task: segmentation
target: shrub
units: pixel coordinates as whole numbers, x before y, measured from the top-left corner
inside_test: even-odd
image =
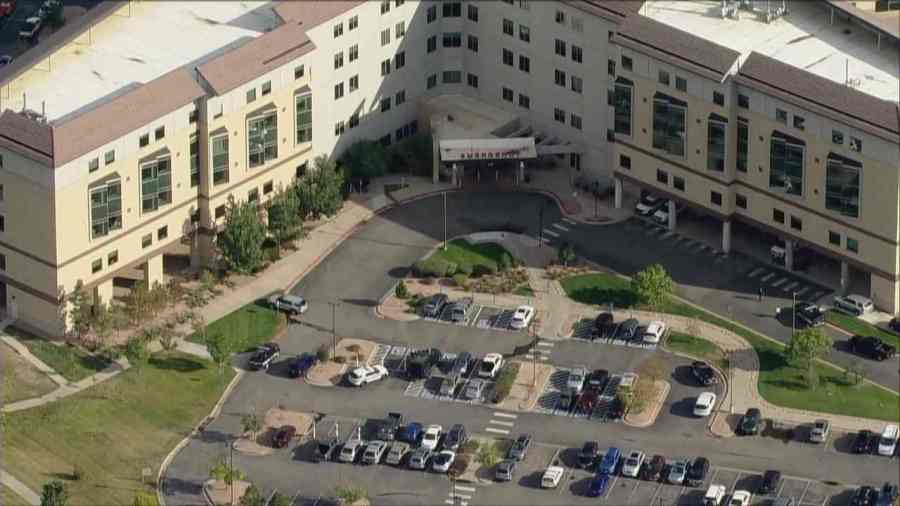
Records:
[[[473,267],[472,277],[479,277],[487,275],[492,275],[497,272],[495,267],[491,265],[481,264],[477,264]]]
[[[496,403],[502,402],[509,394],[514,383],[520,367],[519,362],[510,362],[501,371],[496,381],[494,401]]]
[[[409,297],[409,292],[403,280],[401,280],[397,285],[395,289],[395,296],[400,299],[405,299]]]
[[[473,272],[473,266],[470,264],[462,264],[458,266],[456,270],[456,274],[464,274],[467,276],[472,276]]]
[[[503,252],[501,255],[498,263],[499,271],[503,272],[508,270],[514,266],[514,261],[511,255],[507,252]]]
[[[415,275],[419,277],[449,277],[455,275],[457,268],[457,264],[453,262],[449,262],[438,258],[428,258],[430,259],[420,260],[414,263],[412,269]]]
[[[327,361],[330,356],[329,348],[327,344],[323,344],[318,347],[316,352],[316,356],[318,361],[323,362]]]
[[[468,281],[468,276],[464,274],[460,273],[453,275],[453,280],[455,285],[459,287],[463,287],[463,288],[467,285]]]
[[[473,454],[477,452],[480,445],[477,440],[472,439],[461,445],[459,452],[461,454]]]

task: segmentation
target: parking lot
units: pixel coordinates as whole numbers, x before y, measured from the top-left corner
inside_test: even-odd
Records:
[[[515,329],[511,327],[512,320],[515,310],[473,303],[466,313],[464,319],[457,321],[453,321],[452,311],[453,301],[444,305],[440,312],[437,316],[427,316],[423,315],[422,319],[426,321],[465,326],[473,326],[482,329],[487,329],[517,332],[522,332],[527,331],[527,327],[523,329]]]
[[[617,331],[613,330],[605,335],[592,338],[591,335],[594,323],[592,319],[588,318],[583,318],[574,324],[571,339],[573,339],[593,344],[606,344],[629,347],[652,351],[657,349],[658,345],[655,343],[649,343],[639,339],[635,340],[627,340],[617,337]],[[649,322],[641,322],[641,324],[645,324]]]

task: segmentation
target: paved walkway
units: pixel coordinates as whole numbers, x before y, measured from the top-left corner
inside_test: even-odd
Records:
[[[30,506],[39,506],[41,503],[40,495],[29,488],[23,483],[11,475],[1,469],[0,470],[0,483],[10,489]]]

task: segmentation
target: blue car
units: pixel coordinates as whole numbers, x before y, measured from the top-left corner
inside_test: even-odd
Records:
[[[607,489],[610,479],[610,475],[605,473],[598,473],[591,481],[589,486],[588,493],[588,497],[598,497],[604,495]]]
[[[620,450],[614,447],[610,447],[604,455],[598,467],[598,473],[603,474],[611,475],[615,474],[616,468],[621,455]]]
[[[397,436],[397,440],[408,443],[415,446],[418,442],[424,429],[423,424],[416,422],[412,422],[401,428]]]

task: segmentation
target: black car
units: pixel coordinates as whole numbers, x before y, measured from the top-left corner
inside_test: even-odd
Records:
[[[593,390],[597,392],[601,392],[608,382],[609,376],[609,371],[602,369],[598,369],[591,372],[587,377],[585,387],[588,390]]]
[[[374,439],[389,442],[395,440],[398,431],[403,423],[403,415],[399,413],[390,412],[385,419],[377,420],[370,420],[370,424],[374,429]]]
[[[888,329],[894,332],[895,333],[900,334],[900,318],[896,317],[892,318],[888,324]]]
[[[611,420],[617,420],[622,418],[625,414],[625,406],[621,398],[617,396],[610,402],[608,411],[607,412],[607,418]]]
[[[310,368],[312,368],[318,361],[317,357],[313,354],[309,353],[301,353],[292,359],[289,365],[288,373],[291,378],[295,378],[304,377]]]
[[[861,430],[857,435],[854,441],[853,448],[853,452],[859,454],[870,454],[875,452],[880,436],[868,430]]]
[[[691,372],[694,377],[701,385],[706,386],[712,385],[718,383],[718,377],[715,370],[707,362],[701,361],[693,361],[691,365]]]
[[[851,501],[851,506],[875,506],[878,498],[878,491],[874,487],[868,486],[862,486],[854,494]]]
[[[900,488],[897,484],[885,483],[882,488],[879,494],[877,506],[889,506],[893,505],[895,500],[900,496]]]
[[[758,433],[760,429],[762,419],[760,410],[756,408],[749,408],[743,416],[740,421],[738,429],[738,433],[742,435],[754,435]]]
[[[423,307],[423,314],[427,317],[438,317],[441,313],[446,305],[449,301],[448,295],[443,293],[437,293],[430,297]]]
[[[587,441],[583,446],[578,455],[577,463],[579,467],[586,469],[593,467],[600,455],[600,447],[598,442],[594,441]]]
[[[506,458],[518,461],[523,461],[530,446],[532,437],[528,434],[521,434],[509,449]]]
[[[824,325],[825,321],[825,315],[819,306],[811,302],[799,302],[794,307],[794,314],[798,323],[806,327],[816,327]]]
[[[340,443],[337,437],[333,437],[328,439],[319,441],[312,456],[312,461],[317,463],[329,460],[332,456],[333,451]]]
[[[467,432],[463,424],[454,424],[445,437],[442,448],[455,451],[468,440]]]
[[[280,354],[280,348],[278,344],[274,343],[268,343],[259,347],[258,347],[249,360],[249,365],[252,370],[268,369],[269,367]]]
[[[873,336],[866,336],[854,335],[848,342],[849,347],[853,352],[874,360],[883,361],[893,356],[896,352],[895,347],[885,343],[877,337]]]
[[[781,481],[781,473],[776,470],[768,470],[763,474],[763,479],[757,490],[758,494],[766,495],[778,491]]]
[[[406,361],[406,372],[409,380],[427,379],[431,374],[432,370],[441,360],[442,354],[439,349],[431,348],[433,349],[419,350],[410,353]]]
[[[615,338],[618,340],[631,341],[639,336],[638,331],[640,325],[637,319],[628,319],[622,322],[617,329]]]
[[[645,461],[640,472],[641,478],[648,481],[658,481],[666,467],[666,461],[664,457],[660,455],[655,455],[650,459]]]
[[[685,483],[689,486],[693,487],[698,486],[703,483],[708,473],[710,465],[709,461],[704,457],[697,457],[689,467],[685,479]]]
[[[607,337],[614,331],[615,327],[614,317],[611,313],[605,312],[601,312],[594,320],[591,330],[591,338],[593,339]]]

